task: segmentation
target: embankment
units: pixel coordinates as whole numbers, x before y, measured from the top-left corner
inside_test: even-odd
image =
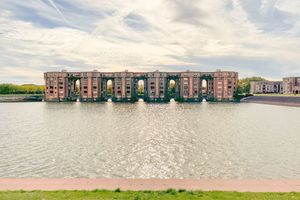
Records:
[[[208,179],[200,180],[202,179],[109,179],[94,179],[79,178],[71,179],[32,179],[28,178],[24,179],[20,178],[14,178],[12,179],[0,179],[0,191],[8,191],[23,190],[27,191],[40,190],[50,191],[63,190],[93,190],[97,189],[104,190],[114,190],[118,188],[122,190],[141,191],[149,190],[156,191],[166,190],[170,188],[178,190],[181,189],[190,190],[213,191],[227,191],[250,192],[300,192],[300,180],[294,179],[296,180],[267,180],[263,179],[259,180],[242,180]]]
[[[269,104],[274,105],[278,105],[291,106],[300,107],[300,97],[298,96],[252,96],[248,97],[241,99],[241,102],[254,103]]]
[[[0,102],[33,102],[42,101],[44,97],[40,95],[0,95]]]

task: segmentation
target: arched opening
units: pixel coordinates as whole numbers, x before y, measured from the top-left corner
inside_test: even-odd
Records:
[[[201,89],[202,95],[207,95],[207,80],[203,79],[201,83]]]
[[[78,101],[81,95],[80,96],[81,90],[81,86],[80,81],[78,78],[75,82],[75,84],[74,93],[77,101]]]
[[[106,93],[108,97],[111,97],[113,94],[113,89],[112,80],[108,80],[106,83]]]
[[[176,84],[175,80],[171,79],[169,82],[169,92],[168,90],[169,93],[170,101],[175,101],[176,95]]]
[[[204,103],[207,99],[208,93],[208,81],[204,79],[201,81],[201,86],[202,100]]]
[[[144,90],[145,85],[144,80],[139,80],[137,86],[137,93],[138,97],[143,97],[145,93],[145,88]]]

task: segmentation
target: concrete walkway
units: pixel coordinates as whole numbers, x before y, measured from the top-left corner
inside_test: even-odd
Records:
[[[248,97],[241,99],[241,102],[256,103],[264,104],[277,105],[287,106],[300,107],[300,96],[252,96]]]
[[[170,188],[175,189],[197,190],[208,191],[214,190],[223,191],[255,192],[300,192],[300,180],[206,180],[184,179],[0,179],[0,190],[25,190],[29,191],[34,190],[92,190],[97,189],[114,190],[119,187],[122,190],[165,190]]]

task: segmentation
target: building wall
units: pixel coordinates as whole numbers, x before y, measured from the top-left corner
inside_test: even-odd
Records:
[[[156,71],[154,72],[150,72],[146,74],[147,80],[146,78],[147,83],[147,87],[148,93],[147,100],[150,101],[162,101],[165,99],[167,90],[167,73],[165,72],[160,72]]]
[[[131,101],[133,97],[134,89],[133,87],[134,85],[133,73],[131,72],[126,71],[124,72],[120,72],[114,73],[114,97],[116,101]]]
[[[58,99],[65,99],[68,95],[68,82],[67,73],[65,72],[54,72],[50,73],[46,73],[44,76],[45,80],[45,100],[54,99],[58,101],[60,100]]]
[[[256,94],[273,93],[283,93],[283,82],[279,81],[252,81],[250,84],[250,93],[252,94]]]
[[[201,73],[199,72],[194,72],[186,71],[188,72],[184,72],[180,73],[180,98],[183,100],[193,100],[197,101],[200,100],[201,94],[201,86],[200,79]]]
[[[224,99],[233,100],[237,86],[238,74],[237,72],[228,72],[218,71],[220,72],[215,72],[213,75],[213,85],[211,89],[214,91],[213,95],[215,99],[220,100]]]
[[[145,97],[147,101],[169,101],[169,81],[175,79],[176,81],[176,91],[178,90],[178,96],[180,101],[201,101],[204,96],[209,100],[233,100],[234,98],[238,76],[237,72],[220,71],[212,72],[193,72],[189,71],[183,72],[158,72],[160,71],[142,73],[140,72],[117,72],[113,73],[107,72],[62,72],[49,72],[45,73],[45,85],[46,83],[45,98],[46,101],[57,101],[74,100],[77,98],[76,93],[76,81],[80,81],[80,101],[98,101],[107,100],[107,81],[111,79],[113,88],[113,94],[112,99],[115,101],[135,101],[137,94],[137,81],[143,78],[145,86]],[[206,89],[204,95],[202,81],[206,79],[207,83]]]
[[[287,78],[283,78],[283,93],[286,94],[299,94],[300,92],[300,77],[285,77]]]

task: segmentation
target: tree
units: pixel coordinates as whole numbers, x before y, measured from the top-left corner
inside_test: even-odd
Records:
[[[170,86],[169,91],[171,97],[175,96],[176,86],[175,82],[170,82]]]
[[[110,96],[113,94],[112,88],[112,84],[108,84],[107,87],[107,95]]]
[[[0,84],[0,94],[40,94],[44,93],[44,86],[40,85],[28,84],[21,85],[7,84]]]
[[[138,90],[137,88],[138,95],[144,95],[144,86],[145,85],[142,84],[138,85]]]

